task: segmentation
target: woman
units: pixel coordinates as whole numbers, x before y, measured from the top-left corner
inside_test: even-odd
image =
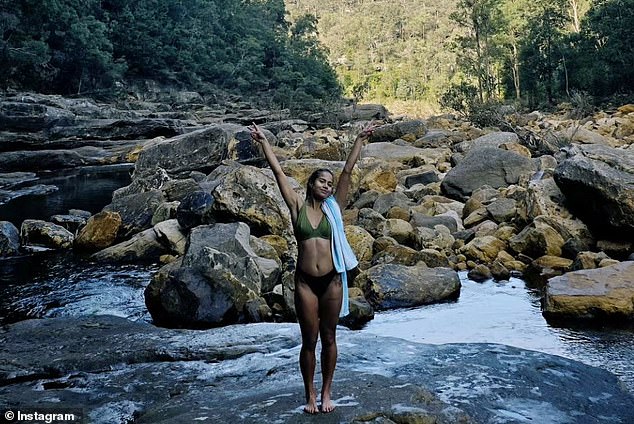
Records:
[[[262,130],[254,122],[250,129],[252,138],[259,143],[274,175],[284,200],[290,211],[292,224],[298,243],[298,256],[295,277],[295,307],[302,336],[302,344],[299,361],[304,384],[306,400],[304,411],[313,414],[318,413],[317,397],[313,382],[316,363],[315,351],[318,337],[322,339],[321,363],[323,383],[321,393],[321,411],[327,413],[335,409],[331,397],[331,389],[337,357],[336,328],[339,316],[348,314],[347,283],[346,270],[354,268],[358,263],[345,238],[341,214],[346,205],[353,167],[357,161],[363,144],[375,129],[369,124],[357,137],[345,164],[333,195],[334,179],[333,173],[327,169],[319,169],[310,176],[307,185],[305,199],[301,199],[290,185]]]

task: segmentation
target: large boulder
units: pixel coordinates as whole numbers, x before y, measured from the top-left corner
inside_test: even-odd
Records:
[[[472,150],[453,168],[447,174],[441,184],[441,189],[448,197],[464,201],[468,199],[474,191],[485,185],[495,188],[507,187],[512,184],[518,184],[522,178],[528,179],[537,169],[536,162],[521,155],[502,149],[488,147],[486,148],[476,148]]]
[[[274,260],[257,256],[250,245],[250,234],[248,226],[243,223],[233,223],[197,227],[191,230],[186,252],[181,261],[166,266],[153,279],[146,289],[145,294],[146,304],[156,324],[168,327],[211,327],[247,321],[259,321],[269,318],[271,313],[261,294],[272,290],[279,280],[280,270],[278,263]]]
[[[629,261],[602,268],[573,271],[548,280],[545,292],[543,313],[547,318],[558,319],[588,320],[589,319],[601,322],[606,319],[610,319],[620,322],[624,320],[634,320],[634,261]]]
[[[244,166],[234,162],[219,167],[209,175],[203,185],[207,183],[213,187],[212,195],[214,200],[212,205],[215,214],[229,220],[248,222],[253,232],[257,235],[272,234],[290,237],[291,225],[289,212],[271,172],[250,166]]]
[[[218,166],[224,158],[249,160],[259,155],[251,142],[248,128],[233,124],[221,124],[187,133],[170,138],[159,140],[144,147],[135,164],[135,178],[151,173],[157,168],[166,169],[172,175],[187,175],[192,171],[201,171],[206,173]]]
[[[565,196],[570,209],[588,225],[595,232],[602,235],[613,236],[617,238],[631,238],[634,234],[634,150],[613,148],[603,145],[583,145],[573,152],[575,154],[563,161],[556,167],[554,177],[557,184]]]
[[[429,268],[425,265],[419,266],[408,266],[396,264],[386,264],[375,266],[360,274],[355,285],[365,287],[365,296],[375,309],[381,310],[412,307],[439,302],[445,300],[456,298],[459,294],[461,285],[457,272],[447,268]]]

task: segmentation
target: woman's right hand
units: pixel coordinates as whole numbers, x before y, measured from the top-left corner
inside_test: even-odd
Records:
[[[261,128],[257,126],[254,122],[252,122],[252,126],[248,128],[250,129],[252,139],[257,142],[261,144],[263,142],[267,140]]]

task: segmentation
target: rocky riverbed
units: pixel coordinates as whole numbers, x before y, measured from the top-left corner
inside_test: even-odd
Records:
[[[145,302],[155,323],[167,327],[209,328],[231,326],[207,331],[169,330],[110,317],[59,318],[21,322],[5,327],[0,370],[6,370],[7,406],[35,403],[97,406],[86,409],[92,423],[108,416],[122,423],[131,417],[144,421],[239,417],[256,422],[273,415],[283,422],[306,419],[296,407],[298,390],[288,390],[288,381],[296,376],[297,330],[287,324],[231,325],[267,321],[293,321],[293,276],[296,248],[283,201],[244,125],[254,120],[263,126],[298,193],[310,172],[319,166],[339,170],[357,130],[371,118],[381,124],[362,153],[345,216],[346,232],[361,263],[351,291],[351,315],[343,323],[354,329],[373,318],[373,312],[454,300],[460,293],[459,271],[468,271],[470,279],[505,281],[518,274],[543,292],[548,319],[581,322],[631,321],[634,317],[632,263],[634,224],[634,105],[579,120],[533,113],[507,116],[513,132],[479,128],[449,115],[421,120],[391,118],[380,104],[342,110],[337,129],[242,105],[217,105],[193,93],[148,94],[117,105],[101,105],[89,100],[27,94],[6,95],[0,104],[3,143],[0,164],[3,200],[50,191],[37,180],[42,169],[134,162],[131,184],[115,191],[109,205],[95,215],[77,209],[45,220],[24,220],[18,228],[6,220],[0,221],[0,252],[4,257],[51,249],[72,249],[102,263],[149,261],[164,263],[145,290]],[[331,421],[397,422],[426,414],[443,422],[630,422],[632,398],[610,373],[561,358],[498,345],[463,345],[434,347],[342,331],[339,406]]]
[[[206,421],[219,422],[312,422],[316,419],[302,413],[302,388],[296,364],[300,338],[297,326],[292,324],[249,324],[204,331],[168,330],[111,316],[93,316],[24,321],[4,328],[0,334],[0,365],[2,406],[22,410],[47,410],[61,406],[80,409],[88,421],[96,423],[131,422],[165,423]],[[533,422],[546,423],[626,423],[634,420],[634,400],[609,372],[559,357],[497,344],[424,345],[341,329],[339,335],[340,356],[333,396],[338,407],[332,414],[320,416],[319,422],[382,422],[495,423]]]

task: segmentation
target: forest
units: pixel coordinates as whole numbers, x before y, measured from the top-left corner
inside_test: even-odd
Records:
[[[249,97],[264,99],[283,107],[292,102],[310,108],[326,100],[340,97],[340,87],[316,36],[316,21],[310,16],[300,17],[292,24],[286,19],[284,0],[2,0],[0,10],[0,87],[70,95],[112,95],[124,82],[143,79],[150,79],[173,87],[203,91],[215,88]]]
[[[178,87],[197,89],[215,87],[282,107],[316,108],[342,95],[358,101],[418,101],[458,110],[488,103],[512,102],[530,107],[541,107],[571,98],[596,100],[633,93],[634,73],[634,0],[449,0],[441,3],[422,0],[172,0],[2,0],[0,7],[0,87],[70,95],[108,93],[112,95],[123,81],[150,79]]]
[[[312,14],[318,18],[320,39],[329,52],[329,58],[338,75],[346,95],[359,99],[418,101],[437,102],[455,108],[465,107],[468,102],[513,102],[532,107],[548,106],[558,101],[577,97],[602,99],[613,95],[631,93],[634,87],[634,0],[450,0],[442,2],[410,0],[289,0],[286,5],[294,15]]]

